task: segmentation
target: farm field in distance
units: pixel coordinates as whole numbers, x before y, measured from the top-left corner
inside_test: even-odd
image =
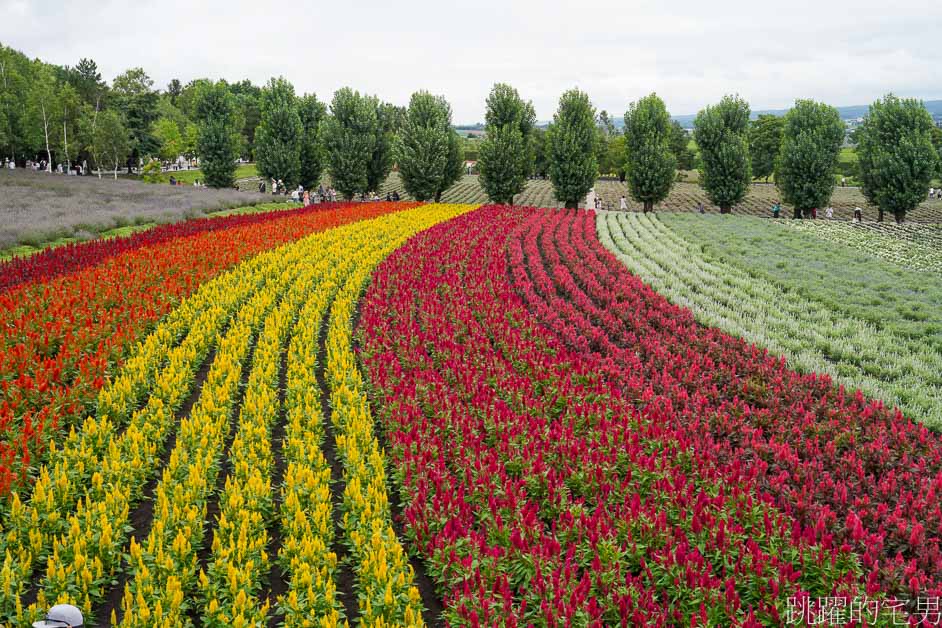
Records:
[[[667,199],[655,206],[655,211],[682,212],[696,212],[699,204],[703,203],[707,212],[716,213],[719,209],[710,202],[703,190],[698,184],[690,182],[677,182],[673,186]],[[745,200],[733,208],[733,213],[767,218],[771,218],[771,207],[776,202],[781,202],[781,196],[774,185],[757,183],[750,186]],[[835,219],[847,221],[852,220],[854,207],[860,206],[863,210],[865,221],[876,221],[878,211],[868,204],[858,189],[836,187],[832,200]],[[548,207],[560,207],[564,205],[554,197],[551,182],[546,179],[529,179],[524,191],[515,197],[515,203],[521,206]],[[466,175],[443,194],[442,199],[447,202],[484,203],[487,199],[476,175]],[[618,209],[620,197],[624,194],[630,211],[641,211],[641,205],[630,198],[626,184],[613,180],[598,180],[595,187],[597,194],[613,209]],[[907,221],[915,223],[942,223],[942,200],[933,199],[922,203],[913,211],[907,214]],[[394,171],[385,181],[380,190],[381,197],[395,189],[406,199],[399,176]],[[791,207],[782,202],[782,217],[791,217]],[[819,213],[819,218],[823,218],[823,208]]]

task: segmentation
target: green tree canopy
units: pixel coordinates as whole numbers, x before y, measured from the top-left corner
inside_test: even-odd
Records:
[[[942,129],[937,126],[933,126],[931,130],[931,140],[939,156],[939,163],[938,176],[942,179]]]
[[[690,140],[686,131],[680,123],[672,120],[671,123],[670,148],[676,160],[676,167],[680,170],[692,170],[695,165],[695,156],[693,151],[689,146]]]
[[[711,202],[720,207],[722,213],[730,213],[732,208],[744,198],[751,181],[751,170],[747,142],[747,131],[750,113],[749,105],[737,96],[726,96],[716,105],[708,106],[699,112],[694,121],[694,138],[701,152],[700,182]]]
[[[287,187],[292,188],[299,184],[301,173],[301,141],[303,129],[298,110],[298,105],[293,85],[282,77],[271,79],[262,91],[261,106],[261,120],[255,134],[255,147],[257,170],[261,177],[282,180]]]
[[[389,103],[384,103],[374,96],[366,97],[375,110],[376,124],[373,130],[374,138],[371,154],[367,166],[367,182],[366,191],[377,192],[385,181],[393,166],[396,137],[396,128],[399,123],[400,110]]]
[[[175,159],[184,153],[184,142],[182,133],[177,122],[167,117],[161,117],[154,123],[154,127],[152,132],[159,144],[159,156],[165,160],[171,160]]]
[[[318,100],[314,94],[302,96],[298,102],[298,108],[302,129],[300,153],[300,183],[307,189],[312,189],[318,187],[324,168],[324,152],[319,136],[320,125],[326,114],[326,105]]]
[[[405,190],[417,200],[424,201],[437,197],[444,189],[452,143],[457,144],[457,138],[453,138],[454,132],[451,127],[451,108],[443,96],[434,96],[425,90],[412,94],[406,113],[397,147],[399,171]]]
[[[333,187],[345,198],[349,200],[357,193],[366,191],[368,167],[372,158],[378,124],[376,107],[372,99],[362,95],[357,91],[345,87],[334,93],[330,108],[330,115],[322,122],[320,131],[327,157],[327,163]]]
[[[749,124],[749,152],[753,177],[767,180],[775,172],[775,162],[778,157],[782,142],[782,133],[785,122],[784,118],[770,114],[763,114]]]
[[[157,154],[157,142],[151,133],[152,126],[157,117],[158,93],[152,89],[153,81],[142,68],[131,68],[115,78],[112,85],[112,95],[115,106],[125,119],[131,142],[131,158],[136,161],[144,155]]]
[[[103,165],[114,170],[114,178],[117,179],[117,171],[125,162],[131,150],[130,134],[120,114],[113,110],[105,110],[97,113],[93,129],[91,144],[92,151],[99,168],[99,178],[100,176],[100,169]]]
[[[577,89],[572,89],[562,95],[553,122],[547,132],[547,143],[549,147],[549,174],[556,198],[564,203],[566,208],[577,208],[579,203],[592,188],[598,174],[598,165],[596,149],[598,138],[595,109],[592,105],[587,94]]]
[[[829,203],[834,187],[834,173],[844,136],[844,125],[837,110],[833,107],[810,100],[798,100],[785,116],[780,152],[775,164],[775,180],[785,202],[794,206],[794,218],[800,218],[805,211],[825,206]]]
[[[550,159],[550,148],[547,137],[547,130],[540,128],[534,128],[532,132],[532,137],[531,142],[534,158],[532,172],[533,175],[544,178],[549,175]]]
[[[677,159],[671,149],[673,131],[670,117],[663,102],[657,95],[652,94],[630,105],[625,115],[625,139],[627,150],[627,179],[629,192],[635,200],[642,203],[645,212],[652,210],[655,204],[666,198],[675,180]]]
[[[869,112],[857,133],[857,147],[863,195],[878,208],[881,222],[886,211],[893,213],[897,222],[902,222],[907,212],[913,209],[925,198],[933,175],[937,172],[939,156],[932,143],[932,119],[920,100],[902,99],[890,94],[870,105]]]
[[[521,99],[516,89],[506,84],[496,84],[488,96],[485,127],[485,137],[482,142],[478,164],[481,185],[493,203],[512,204],[514,195],[523,191],[527,177],[532,170],[533,155],[532,144],[532,134],[535,123],[535,114],[532,104]]]
[[[239,155],[238,150],[239,132],[234,100],[225,83],[220,81],[203,91],[197,105],[197,116],[199,127],[198,151],[200,156],[200,165],[204,175],[206,185],[217,188],[230,187],[234,184],[235,162]]]

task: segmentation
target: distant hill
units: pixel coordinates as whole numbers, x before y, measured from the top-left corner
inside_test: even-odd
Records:
[[[869,110],[869,104],[837,107],[838,112],[843,120],[853,120],[865,116]],[[936,120],[942,120],[942,100],[928,100],[923,102],[932,117]],[[684,115],[672,116],[672,119],[678,121],[684,128],[692,129],[696,113]],[[754,119],[761,115],[768,114],[783,116],[789,109],[756,110],[750,116]],[[454,127],[460,131],[465,130],[472,130],[483,131],[484,126],[481,122],[473,125],[462,125]],[[614,116],[614,124],[616,128],[622,128],[624,124],[623,119],[618,116]],[[536,126],[544,129],[551,122],[547,121],[537,121]]]
[[[869,110],[869,105],[855,105],[849,106],[836,107],[843,120],[854,120],[865,116]],[[923,102],[932,117],[937,120],[942,119],[942,100],[931,100]],[[693,121],[697,114],[691,114],[687,115],[673,116],[673,119],[677,121],[686,128],[693,128]],[[776,109],[774,110],[763,110],[753,111],[751,117],[754,119],[760,115],[769,114],[783,116],[789,109]],[[616,125],[621,126],[622,120],[616,120]]]

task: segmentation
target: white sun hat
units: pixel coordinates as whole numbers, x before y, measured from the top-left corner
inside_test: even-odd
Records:
[[[78,628],[84,626],[84,619],[80,610],[74,606],[66,604],[62,604],[51,607],[44,620],[37,621],[32,624],[33,628]]]

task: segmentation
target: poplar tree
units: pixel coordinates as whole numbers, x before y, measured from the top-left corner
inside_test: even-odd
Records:
[[[320,124],[326,116],[326,106],[316,98],[316,94],[302,96],[298,103],[299,117],[301,122],[302,132],[300,146],[300,184],[307,189],[312,189],[318,186],[324,169],[325,155],[319,133]]]
[[[443,97],[420,91],[412,95],[404,119],[398,145],[398,167],[405,191],[419,201],[431,199],[439,200],[443,191],[461,176],[461,165],[459,161],[455,177],[455,159],[460,160],[457,137],[451,126],[451,108]]]
[[[863,193],[867,200],[878,207],[881,222],[886,211],[892,212],[898,223],[904,222],[907,211],[915,209],[926,196],[939,159],[932,142],[932,119],[921,101],[914,99],[902,99],[890,94],[871,105],[867,116],[857,132],[857,148]]]
[[[496,84],[488,96],[485,123],[485,137],[481,144],[478,166],[481,185],[492,202],[500,204],[512,204],[514,195],[523,191],[528,176],[532,169],[533,155],[531,139],[535,123],[535,114],[532,104],[521,99],[516,89],[506,84]]]
[[[794,207],[794,218],[801,218],[804,212],[827,205],[830,201],[834,186],[834,173],[844,136],[844,125],[837,110],[833,107],[810,100],[798,100],[785,116],[780,152],[775,162],[775,180],[784,201]]]
[[[299,183],[301,171],[301,139],[303,130],[294,89],[291,83],[282,77],[271,79],[262,91],[261,104],[261,119],[255,135],[255,150],[258,174],[265,179],[281,179],[288,188],[293,188]]]
[[[327,164],[333,186],[345,198],[350,201],[356,193],[367,191],[368,169],[373,157],[378,123],[375,104],[372,100],[349,88],[342,88],[335,93],[330,106],[330,113],[321,124],[321,134],[327,159]]]
[[[200,157],[200,166],[204,176],[206,185],[217,188],[230,187],[234,184],[236,161],[239,155],[238,147],[239,129],[236,123],[235,102],[226,84],[220,81],[201,92],[196,109],[199,129],[198,150]]]
[[[675,179],[677,159],[672,151],[672,139],[673,131],[670,117],[663,102],[657,95],[652,93],[629,106],[624,118],[627,159],[626,175],[629,191],[633,199],[643,204],[644,213],[652,210],[655,204],[664,200],[669,193]]]
[[[737,96],[726,96],[716,105],[708,106],[697,114],[694,123],[694,138],[701,152],[700,183],[711,202],[720,207],[721,213],[731,213],[732,207],[743,200],[751,182],[751,169],[747,141],[747,132],[750,114],[749,104]]]
[[[547,132],[547,141],[549,148],[549,174],[556,198],[564,203],[566,208],[574,209],[592,188],[598,175],[597,144],[599,140],[594,109],[587,94],[577,89],[572,89],[562,95],[552,124]]]

